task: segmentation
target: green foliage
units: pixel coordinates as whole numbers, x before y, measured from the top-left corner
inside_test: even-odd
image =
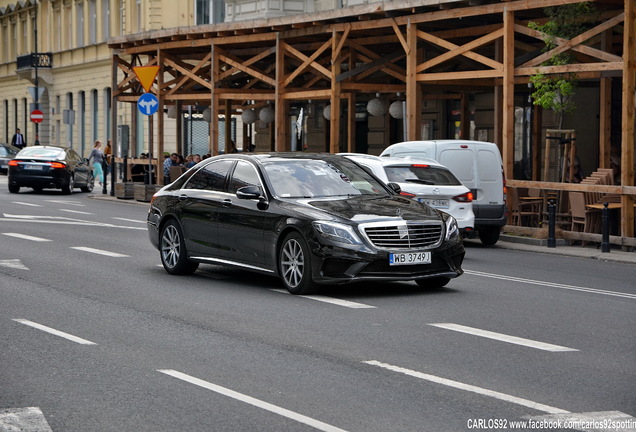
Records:
[[[543,24],[532,22],[528,23],[528,27],[543,33],[545,46],[542,51],[547,52],[557,47],[556,38],[571,39],[579,35],[592,27],[598,18],[598,13],[592,1],[544,8],[544,12],[549,19]],[[534,90],[532,94],[533,103],[543,108],[552,110],[559,114],[559,128],[563,120],[563,116],[574,111],[577,107],[572,100],[578,84],[578,77],[573,73],[568,73],[549,75],[539,73],[529,78]],[[553,66],[566,65],[571,63],[575,60],[572,54],[566,52],[554,55],[541,64],[545,66]]]

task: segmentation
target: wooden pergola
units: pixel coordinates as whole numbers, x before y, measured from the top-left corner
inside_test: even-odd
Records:
[[[112,51],[113,107],[112,136],[116,136],[117,102],[135,103],[143,91],[131,67],[157,65],[160,71],[151,91],[158,96],[160,113],[167,105],[199,104],[211,106],[210,143],[211,154],[218,154],[219,123],[217,114],[227,115],[271,103],[275,111],[271,151],[290,150],[289,111],[291,102],[323,99],[330,103],[332,116],[329,125],[329,152],[354,151],[356,99],[377,93],[399,93],[405,96],[405,136],[410,140],[420,139],[422,103],[429,98],[443,98],[452,93],[462,100],[461,120],[469,115],[464,96],[467,92],[488,90],[494,92],[494,134],[503,156],[505,172],[511,186],[536,187],[546,189],[608,192],[621,195],[621,244],[634,235],[634,113],[636,86],[636,2],[632,0],[598,0],[594,2],[601,16],[593,28],[570,40],[556,39],[557,47],[544,53],[544,35],[527,27],[530,21],[545,22],[544,7],[582,2],[575,0],[399,0],[289,17],[160,30],[109,39]],[[599,166],[610,167],[610,80],[621,80],[621,186],[597,186],[544,182],[540,177],[541,156],[535,151],[533,181],[513,180],[515,86],[527,86],[529,77],[540,72],[547,75],[573,71],[582,80],[598,80],[600,88],[600,107]],[[560,66],[542,66],[552,55],[567,51],[574,54],[575,62]],[[157,151],[163,155],[164,116],[158,115]],[[535,149],[539,148],[541,124],[535,124]],[[346,146],[340,143],[341,129],[346,131]],[[468,136],[468,121],[462,121],[463,135]]]

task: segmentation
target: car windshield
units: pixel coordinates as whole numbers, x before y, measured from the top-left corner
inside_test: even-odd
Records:
[[[362,169],[355,165],[323,160],[299,159],[297,160],[268,160],[263,162],[264,168],[273,189],[273,193],[282,198],[293,198],[304,197],[308,198],[321,197],[350,196],[387,194],[386,189]]]
[[[461,185],[461,182],[448,170],[444,168],[418,164],[414,164],[409,166],[388,166],[384,168],[388,179],[391,182],[406,183],[410,182],[424,184],[446,186],[452,186]]]
[[[58,158],[62,157],[64,153],[64,149],[54,148],[49,148],[34,146],[25,148],[19,152],[20,157],[50,158]]]

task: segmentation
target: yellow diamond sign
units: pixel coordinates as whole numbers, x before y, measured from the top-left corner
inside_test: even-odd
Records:
[[[148,92],[152,86],[157,75],[159,70],[159,66],[139,66],[132,68],[145,91]]]

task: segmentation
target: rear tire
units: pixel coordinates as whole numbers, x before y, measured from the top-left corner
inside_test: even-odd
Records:
[[[169,273],[175,275],[186,275],[194,273],[198,269],[199,263],[191,261],[187,258],[187,252],[183,236],[181,229],[176,221],[172,220],[165,224],[161,231],[159,242],[159,247],[161,259],[164,269]]]
[[[74,185],[74,178],[72,174],[69,179],[69,181],[67,185],[62,188],[62,192],[65,194],[71,194],[73,193]]]
[[[12,185],[8,185],[8,189],[10,193],[19,193],[20,187],[21,186]]]
[[[317,284],[313,281],[312,276],[311,262],[309,249],[303,237],[298,232],[290,232],[284,239],[278,251],[278,263],[280,276],[285,287],[291,294],[305,295],[315,293],[318,289]]]
[[[94,178],[93,174],[89,174],[86,185],[81,187],[81,191],[89,193],[90,191],[91,193],[94,188]]]
[[[445,286],[450,282],[451,278],[441,277],[436,277],[434,278],[420,279],[415,281],[420,287],[433,289],[437,288],[441,288]]]
[[[491,246],[496,244],[500,237],[500,227],[496,226],[488,227],[478,229],[479,238],[483,244],[487,246]]]

